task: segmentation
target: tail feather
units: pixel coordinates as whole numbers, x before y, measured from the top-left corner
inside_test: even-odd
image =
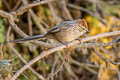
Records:
[[[44,38],[45,36],[45,34],[41,34],[43,35],[37,35],[24,38],[20,39],[19,39],[8,41],[3,42],[2,44],[13,43],[17,43],[28,42],[34,40],[39,40],[40,38]]]

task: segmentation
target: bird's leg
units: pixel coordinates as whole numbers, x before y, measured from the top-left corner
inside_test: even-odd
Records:
[[[80,41],[80,45],[82,43],[82,39],[78,38],[79,39],[76,39]]]
[[[68,43],[69,42],[62,42],[58,40],[57,41],[59,42],[63,45],[67,46],[67,48],[69,48]]]
[[[71,46],[68,45],[68,41],[67,43],[61,43],[67,46],[65,57],[65,61],[71,63],[70,60],[72,59],[71,54],[73,50],[74,52],[74,46],[69,47]]]
[[[64,43],[58,40],[61,44],[66,46],[67,48],[65,52],[66,52],[64,58],[65,62],[69,62],[70,60],[69,59],[71,58],[70,53],[71,53],[70,49],[68,45],[68,42],[64,42]]]
[[[65,43],[60,42],[64,45],[67,46],[68,49],[69,47],[67,42]]]
[[[70,42],[65,42],[64,43],[58,40],[60,43],[66,46],[67,49],[66,49],[66,54],[65,54],[65,62],[70,62],[70,59],[72,59],[70,55],[71,55],[71,52],[74,50],[74,46],[72,46],[71,47],[68,45]],[[71,41],[72,42],[72,41]]]
[[[71,63],[70,60],[72,59],[71,54],[71,52],[75,49],[72,47],[70,47],[66,49],[65,60],[67,62]]]

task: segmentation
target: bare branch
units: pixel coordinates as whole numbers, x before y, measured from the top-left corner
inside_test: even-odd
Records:
[[[55,72],[56,73],[51,74],[47,79],[47,80],[51,80],[49,79],[53,77],[59,72],[60,72],[60,70],[64,67],[62,66],[66,63],[63,61],[59,67]]]
[[[111,42],[105,43],[91,43],[93,42],[89,43],[84,43],[76,45],[75,47],[78,48],[82,47],[83,49],[83,47],[87,48],[98,47],[102,47],[110,45],[117,44],[116,40]]]
[[[80,41],[85,42],[86,42],[97,39],[105,37],[115,36],[116,35],[120,35],[120,31],[113,31],[115,32],[110,32],[102,34],[100,34],[93,36],[85,38],[84,38]]]
[[[70,4],[67,4],[69,7],[83,11],[91,15],[92,16],[93,16],[100,20],[103,24],[107,25],[107,22],[103,19],[92,12],[82,7],[74,5],[69,3]]]
[[[94,50],[97,55],[108,63],[112,63],[112,64],[116,65],[120,64],[120,63],[114,62],[107,58],[106,58],[99,53],[95,47]]]
[[[118,80],[120,80],[120,71],[116,69],[110,68],[111,70],[115,71],[118,75]]]
[[[68,43],[67,47],[66,45],[62,45],[48,50],[46,51],[42,51],[44,52],[40,53],[40,55],[30,61],[26,64],[19,70],[17,71],[15,75],[10,79],[13,80],[17,79],[17,78],[21,73],[27,69],[33,64],[39,60],[55,52],[68,47],[69,45],[69,47],[72,46],[76,45],[80,43],[78,40],[75,40],[75,41]],[[91,41],[92,40],[101,38],[106,37],[118,35],[120,35],[120,31],[113,31],[115,32],[110,32],[102,34],[98,34],[98,35],[85,38],[84,38],[80,41],[84,42]]]
[[[61,1],[63,6],[63,10],[65,11],[67,15],[70,20],[74,20],[73,19],[68,9],[67,8],[66,2],[67,1],[63,0]]]
[[[14,15],[17,16],[21,15],[27,11],[29,10],[27,9],[29,9],[36,6],[48,3],[53,1],[55,0],[47,0],[45,1],[34,1],[33,3],[29,4],[26,5],[22,7],[16,11],[15,11]]]
[[[16,32],[21,36],[24,37],[30,37],[26,34],[20,29],[19,28],[15,23],[15,21],[14,23],[15,17],[10,13],[8,13],[4,11],[0,10],[0,16],[3,17],[7,18],[11,26],[15,31]],[[39,45],[47,47],[52,47],[54,46],[47,43],[40,41],[35,41],[32,43]]]
[[[7,12],[0,10],[0,16],[8,19],[9,15]]]
[[[20,54],[9,42],[8,44],[9,48],[10,48],[21,61],[26,64],[27,62]],[[45,80],[45,78],[34,70],[31,66],[29,69],[40,79]],[[11,27],[9,27],[7,34],[7,42],[9,39],[11,29]]]
[[[16,55],[22,62],[26,64],[27,62],[20,54],[11,44],[8,45],[9,47]],[[40,79],[45,80],[45,78],[37,72],[31,67],[28,68]]]

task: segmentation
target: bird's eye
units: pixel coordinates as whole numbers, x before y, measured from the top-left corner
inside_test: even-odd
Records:
[[[85,30],[87,29],[83,26],[80,27],[84,30]]]

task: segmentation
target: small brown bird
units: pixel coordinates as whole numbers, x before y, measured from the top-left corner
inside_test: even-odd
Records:
[[[24,39],[19,39],[11,41],[5,42],[6,43],[10,42],[17,43],[29,41],[34,40],[38,40],[42,38],[47,38],[47,39],[51,38],[56,40],[62,43],[65,43],[70,42],[74,40],[79,38],[79,37],[83,35],[87,32],[89,32],[87,22],[83,19],[76,19],[78,20],[66,21],[62,22],[58,25],[54,27],[45,34],[41,35],[37,35],[29,37],[23,38]]]

